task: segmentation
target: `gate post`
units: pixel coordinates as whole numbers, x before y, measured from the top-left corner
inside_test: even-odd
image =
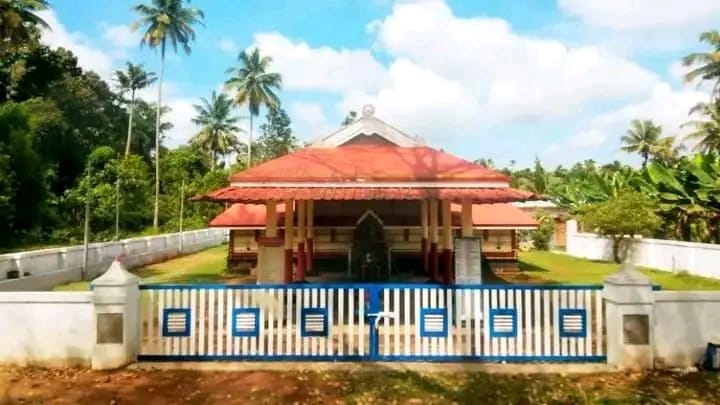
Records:
[[[141,324],[139,278],[127,271],[117,258],[104,274],[92,282],[95,319],[94,326],[95,336],[91,362],[93,369],[112,369],[124,366],[135,361],[140,350],[140,340]]]
[[[652,329],[654,323],[653,314],[654,295],[650,279],[637,270],[631,263],[625,262],[618,271],[605,279],[603,295],[605,302],[605,311],[607,330],[607,364],[623,369],[652,369],[654,364],[654,340]]]

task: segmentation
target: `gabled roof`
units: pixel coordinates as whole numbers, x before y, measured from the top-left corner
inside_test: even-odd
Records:
[[[509,177],[503,174],[435,149],[428,147],[401,147],[374,145],[355,145],[338,148],[305,148],[234,174],[230,178],[230,182],[361,182],[365,181],[390,182],[446,181],[509,182]]]
[[[374,116],[375,108],[371,105],[365,105],[363,109],[361,117],[348,125],[333,133],[320,139],[312,144],[313,147],[337,147],[347,143],[354,138],[362,135],[369,136],[376,135],[399,147],[406,147],[421,146],[423,143],[419,137],[414,137],[407,134],[379,119]]]

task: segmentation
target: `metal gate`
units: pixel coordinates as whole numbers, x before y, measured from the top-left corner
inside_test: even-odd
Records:
[[[605,362],[603,321],[604,315],[600,286],[544,286],[496,285],[452,286],[421,284],[303,284],[299,285],[142,285],[141,361],[272,360],[347,361],[549,361]]]

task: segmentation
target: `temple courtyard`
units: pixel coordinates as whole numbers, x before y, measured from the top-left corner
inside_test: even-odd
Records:
[[[496,275],[490,274],[485,281],[489,283],[536,284],[601,284],[606,276],[617,270],[618,264],[588,260],[569,256],[559,252],[532,251],[519,253],[519,272]],[[147,283],[185,283],[196,284],[219,283],[255,283],[255,278],[248,274],[226,274],[227,245],[223,245],[200,252],[133,271]],[[641,269],[658,285],[665,290],[720,290],[720,280],[648,269]],[[320,273],[319,281],[329,281],[342,280],[343,270],[341,265],[338,271],[327,270]],[[87,282],[76,282],[55,287],[55,290],[82,290],[90,288]],[[401,272],[409,277],[417,278],[407,272]]]

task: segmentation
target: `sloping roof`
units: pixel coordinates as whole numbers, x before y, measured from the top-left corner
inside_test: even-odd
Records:
[[[220,202],[263,202],[269,200],[282,201],[291,199],[296,200],[422,200],[432,198],[460,202],[465,200],[478,204],[501,203],[536,199],[540,197],[529,192],[510,188],[409,188],[387,187],[226,187],[193,199]]]
[[[474,226],[491,227],[537,227],[538,223],[529,213],[518,208],[510,204],[483,204],[481,205],[474,205],[472,211],[472,217]]]
[[[264,227],[266,224],[266,208],[265,204],[251,204],[235,203],[211,220],[209,224],[210,227]],[[278,213],[284,213],[285,208],[285,204],[278,204],[277,209]]]
[[[305,148],[234,174],[230,178],[230,182],[315,182],[408,181],[460,181],[509,182],[509,177],[503,174],[435,149],[428,147],[412,147],[406,148],[376,145],[353,145],[337,148]]]
[[[537,227],[537,223],[530,214],[509,204],[481,204],[473,206],[472,218],[474,227],[521,228]],[[265,226],[266,220],[266,208],[264,204],[250,204],[236,203],[210,221],[210,227],[218,227],[261,228]],[[315,224],[319,226],[344,226],[353,225],[357,222],[357,218],[338,217],[334,218],[323,218],[322,213],[316,213]],[[398,218],[386,218],[389,226],[404,226],[419,225],[419,218],[396,217]],[[459,227],[461,206],[453,203],[452,208],[453,214],[453,224]],[[284,204],[278,204],[277,208],[278,214],[278,224],[282,228],[285,208]]]

